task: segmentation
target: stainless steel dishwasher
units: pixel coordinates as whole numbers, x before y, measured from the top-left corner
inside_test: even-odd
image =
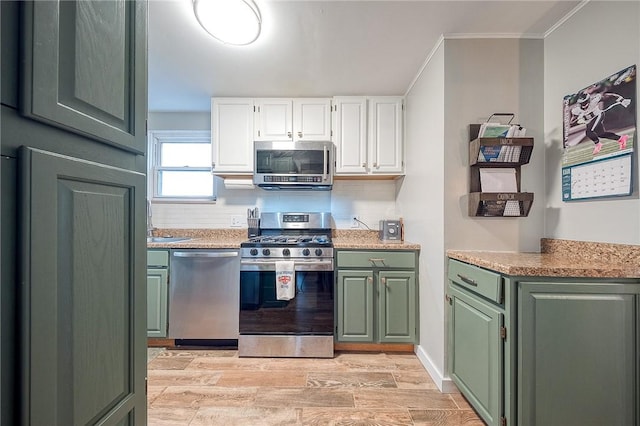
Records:
[[[222,249],[207,250],[197,249],[188,250],[172,250],[170,264],[168,337],[174,339],[238,340],[239,324],[239,295],[240,259],[238,250]]]

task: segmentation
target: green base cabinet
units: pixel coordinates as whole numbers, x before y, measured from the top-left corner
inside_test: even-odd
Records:
[[[488,425],[549,426],[581,425],[600,425],[640,426],[640,279],[624,279],[524,277],[504,276],[498,273],[450,259],[448,269],[449,283],[447,293],[449,304],[448,345],[448,371],[452,380]]]
[[[168,326],[168,285],[169,275],[168,271],[169,261],[169,252],[166,250],[148,250],[147,256],[147,337],[166,337]]]
[[[357,251],[341,250],[337,252],[336,299],[336,340],[342,342],[385,343],[416,343],[417,329],[417,308],[416,261],[417,253],[413,251]]]
[[[640,425],[638,410],[640,406],[639,382],[640,356],[640,284],[629,285],[610,283],[518,282],[518,289],[518,408],[518,425],[620,425]]]

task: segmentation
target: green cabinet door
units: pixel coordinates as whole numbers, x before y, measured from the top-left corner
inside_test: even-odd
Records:
[[[639,406],[640,333],[638,285],[583,283],[548,283],[520,282],[519,286],[518,303],[519,360],[518,365],[518,425],[558,426],[570,425],[617,426],[640,425]]]
[[[338,270],[336,294],[337,302],[336,322],[337,326],[337,340],[347,342],[372,342],[374,338],[374,306],[373,271]]]
[[[503,386],[504,366],[503,343],[500,332],[503,322],[503,315],[497,307],[450,285],[448,291],[451,305],[449,321],[449,342],[448,357],[449,373],[453,381],[469,400],[482,418],[490,426],[498,426],[504,411],[504,390]]]
[[[24,66],[21,111],[27,117],[86,136],[131,152],[144,154],[146,143],[147,75],[146,36],[147,5],[145,1],[112,0],[108,1],[68,1],[52,0],[24,2]]]
[[[149,268],[147,271],[147,337],[166,337],[167,333],[167,316],[168,308],[167,304],[168,286],[168,269],[161,269]]]
[[[414,343],[416,334],[415,291],[415,271],[392,271],[380,270],[378,277],[378,341],[388,343]]]
[[[33,149],[22,149],[20,158],[21,228],[21,360],[21,424],[55,426],[99,424],[146,425],[146,401],[145,386],[146,364],[146,302],[145,175],[126,170]]]

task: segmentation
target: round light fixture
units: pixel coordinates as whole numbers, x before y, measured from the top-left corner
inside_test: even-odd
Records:
[[[226,44],[237,45],[247,45],[255,41],[260,34],[261,28],[261,17],[259,9],[253,0],[193,0],[193,5],[195,16],[202,27],[214,38]]]

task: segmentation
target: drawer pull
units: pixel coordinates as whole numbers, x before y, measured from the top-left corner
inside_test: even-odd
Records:
[[[457,274],[457,275],[463,282],[472,286],[477,287],[478,285],[478,283],[474,280],[465,276],[461,275],[462,274]]]
[[[368,260],[375,266],[376,266],[376,262],[381,262],[382,265],[386,267],[387,266],[385,263],[385,258],[369,258]]]

